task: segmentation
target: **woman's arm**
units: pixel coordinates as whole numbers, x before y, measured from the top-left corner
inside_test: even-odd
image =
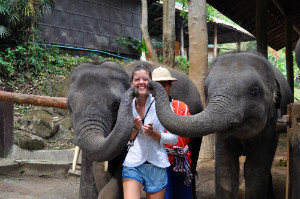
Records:
[[[160,144],[163,145],[167,144],[172,145],[173,145],[177,144],[178,140],[178,135],[173,134],[167,131],[167,133],[162,132],[161,134],[160,132],[161,137],[160,140]]]

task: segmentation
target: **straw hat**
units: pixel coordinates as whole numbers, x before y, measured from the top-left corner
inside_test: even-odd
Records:
[[[177,81],[177,79],[172,77],[168,69],[165,68],[160,66],[160,67],[157,68],[153,70],[152,76],[152,80],[155,81]]]

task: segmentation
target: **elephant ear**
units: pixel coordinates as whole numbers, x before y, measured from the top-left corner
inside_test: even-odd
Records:
[[[280,85],[278,81],[276,80],[278,79],[275,80],[276,84],[276,88],[274,89],[273,96],[273,101],[276,109],[281,109],[281,98]]]

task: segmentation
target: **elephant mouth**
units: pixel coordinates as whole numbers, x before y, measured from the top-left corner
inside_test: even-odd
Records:
[[[239,125],[240,124],[233,122],[235,123],[230,123],[228,129],[227,127],[227,131],[231,132],[237,129],[238,129]]]

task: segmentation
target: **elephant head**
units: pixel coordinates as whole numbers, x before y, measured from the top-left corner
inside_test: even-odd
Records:
[[[130,86],[129,77],[120,65],[114,62],[106,62],[100,65],[83,64],[75,68],[70,78],[69,83],[68,106],[75,134],[75,144],[81,148],[90,161],[106,161],[111,160],[122,152],[126,145],[130,137],[133,127],[132,110],[126,107],[131,107],[134,92],[131,88],[125,93]],[[123,95],[125,96],[121,102]]]
[[[259,53],[244,52],[242,53],[236,53],[226,54],[218,57],[211,65],[205,80],[205,91],[207,107],[201,113],[191,116],[181,116],[173,113],[169,107],[167,95],[159,84],[155,82],[150,82],[156,101],[156,106],[157,114],[163,126],[171,132],[181,136],[192,137],[198,137],[217,132],[226,130],[231,134],[248,138],[256,135],[264,129],[271,118],[277,118],[277,110],[281,105],[285,113],[286,102],[291,101],[291,92],[282,74],[263,57]]]
[[[296,46],[295,51],[295,57],[299,70],[300,68],[300,39],[299,39]]]

